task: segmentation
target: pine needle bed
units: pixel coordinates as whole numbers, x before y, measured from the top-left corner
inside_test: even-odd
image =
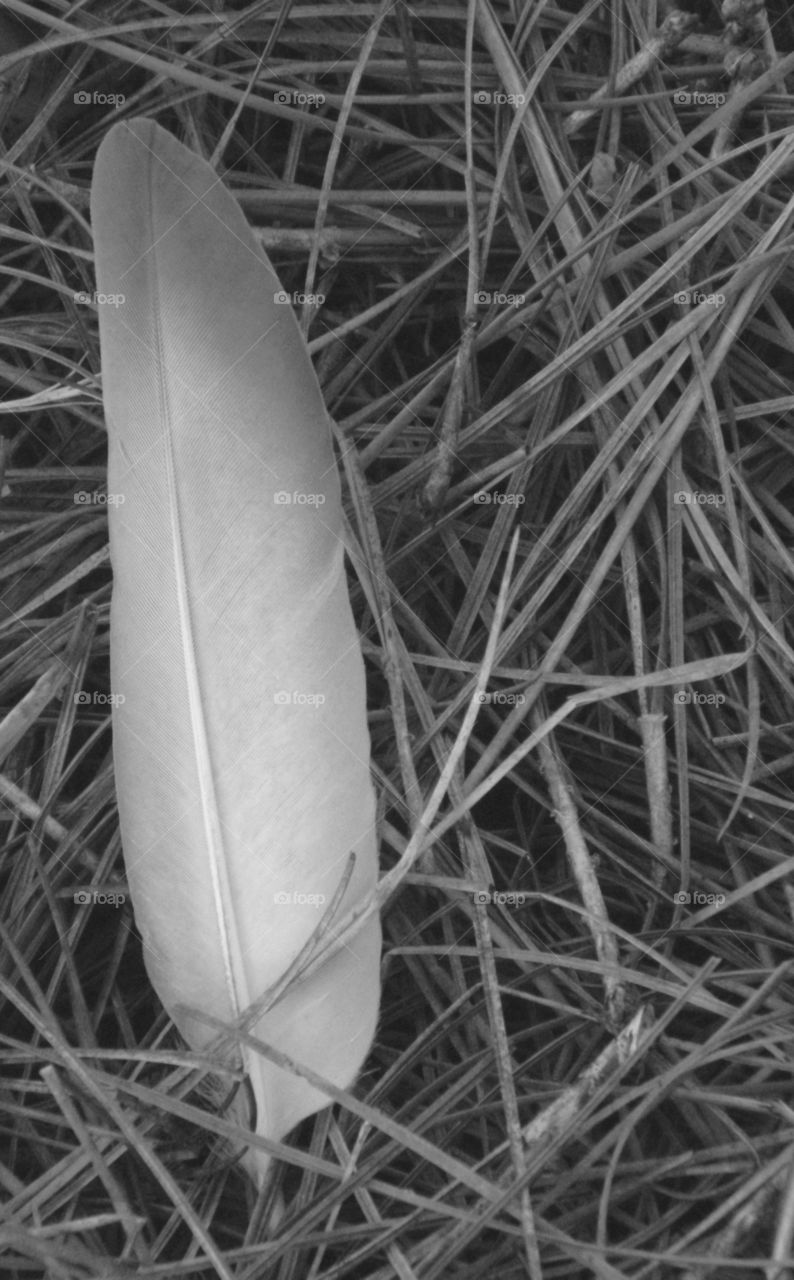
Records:
[[[3,158],[0,569],[0,1087],[2,1094],[0,1272],[10,1277],[247,1277],[429,1280],[483,1276],[616,1280],[783,1280],[794,1267],[793,979],[794,595],[794,306],[794,22],[785,5],[700,5],[692,14],[632,4],[382,3],[34,6],[11,0],[0,19]],[[375,1044],[357,1085],[275,1149],[279,1177],[258,1203],[235,1158],[235,1126],[204,1058],[186,1051],[148,984],[123,874],[111,757],[106,457],[88,197],[95,151],[111,123],[127,114],[154,118],[214,163],[261,237],[299,316],[336,429],[353,556],[348,578],[365,656],[380,830],[383,1004]]]

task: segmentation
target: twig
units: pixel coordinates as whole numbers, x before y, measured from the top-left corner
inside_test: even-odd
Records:
[[[660,61],[669,57],[696,23],[696,17],[679,9],[672,9],[664,20],[656,35],[650,38],[645,46],[619,70],[613,86],[606,82],[592,97],[588,103],[570,116],[563,126],[565,134],[571,136],[581,128],[596,114],[600,100],[613,95],[618,96],[623,94]]]

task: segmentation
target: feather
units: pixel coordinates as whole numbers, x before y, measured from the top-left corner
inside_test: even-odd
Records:
[[[126,872],[148,974],[162,1002],[191,1048],[203,1051],[218,1033],[201,1014],[232,1024],[285,974],[330,906],[354,851],[353,870],[339,905],[340,917],[368,896],[377,879],[377,858],[363,659],[348,596],[343,557],[340,487],[326,411],[303,337],[273,269],[235,201],[208,164],[151,121],[138,119],[112,126],[98,150],[91,195],[105,414],[109,438],[108,503],[113,584],[110,630],[114,765]],[[371,1044],[378,1013],[380,925],[371,915],[352,940],[303,981],[298,980],[251,1028],[251,1034],[344,1089],[352,1083]],[[257,1134],[280,1141],[297,1122],[328,1104],[325,1093],[236,1041],[233,1048],[254,1089]],[[246,1166],[263,1181],[269,1158],[253,1147]]]

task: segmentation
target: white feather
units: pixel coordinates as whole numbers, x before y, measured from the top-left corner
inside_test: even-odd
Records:
[[[218,1034],[183,1006],[231,1023],[280,979],[315,930],[341,882],[351,850],[357,856],[339,915],[366,897],[376,881],[377,865],[363,662],[344,575],[340,489],[326,413],[308,354],[290,306],[273,300],[282,288],[237,205],[208,164],[151,121],[140,119],[112,127],[98,151],[92,191],[104,401],[109,438],[108,503],[114,581],[111,620],[114,758],[126,872],[151,982],[188,1043],[201,1050]],[[370,917],[354,939],[307,980],[295,985],[251,1028],[252,1033],[342,1088],[351,1084],[372,1042],[379,1000],[380,922]],[[329,1100],[322,1092],[246,1048],[241,1055],[254,1089],[258,1133],[277,1140]]]

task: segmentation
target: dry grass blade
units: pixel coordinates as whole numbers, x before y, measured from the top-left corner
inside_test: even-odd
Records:
[[[0,1089],[2,1097],[0,1272],[11,1279],[153,1276],[337,1280],[519,1280],[780,1280],[793,1271],[794,985],[792,946],[794,843],[794,367],[794,17],[785,3],[507,5],[503,0],[188,5],[7,0],[0,23],[0,300],[0,821]],[[374,769],[380,804],[382,880],[366,911],[384,910],[383,1014],[363,1078],[285,1144],[275,1144],[279,1198],[257,1203],[237,1166],[239,1074],[213,1079],[210,1061],[184,1050],[146,981],[119,848],[109,730],[107,494],[97,310],[87,199],[96,148],[114,120],[147,114],[213,161],[269,252],[302,322],[337,432],[351,560],[350,590],[366,658]],[[308,971],[356,922],[340,920],[300,958]]]

